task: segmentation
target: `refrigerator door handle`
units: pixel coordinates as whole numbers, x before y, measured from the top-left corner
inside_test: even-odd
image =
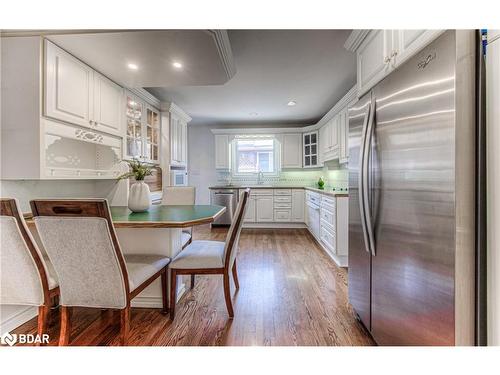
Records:
[[[363,151],[363,157],[362,178],[363,182],[362,187],[363,187],[362,196],[365,218],[364,222],[365,222],[368,241],[368,246],[372,255],[375,256],[375,245],[373,229],[372,217],[369,198],[369,188],[368,184],[369,174],[369,165],[374,127],[376,107],[375,99],[373,97],[371,105],[370,116],[367,126]]]
[[[364,193],[364,187],[366,183],[364,177],[364,163],[366,144],[367,129],[371,111],[371,103],[368,103],[366,112],[364,117],[361,140],[360,149],[359,168],[358,189],[359,209],[360,207],[361,228],[362,226],[365,248],[366,252],[371,253],[369,245],[369,240],[366,219]]]

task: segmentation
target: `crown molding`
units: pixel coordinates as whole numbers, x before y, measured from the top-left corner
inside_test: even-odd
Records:
[[[159,99],[158,99],[146,90],[143,88],[131,88],[127,87],[126,89],[132,93],[148,103],[149,104],[157,108],[158,109],[160,109],[161,103]]]
[[[209,130],[214,134],[235,134],[239,135],[254,134],[262,134],[271,135],[287,133],[302,133],[306,127],[284,128],[261,128],[244,127],[240,128],[214,128]]]
[[[331,119],[344,108],[352,102],[357,99],[357,88],[355,84],[334,106],[331,110],[326,113],[314,126],[317,128],[321,127]]]
[[[160,109],[163,112],[169,112],[174,113],[178,116],[180,117],[188,123],[193,119],[187,114],[187,113],[174,103],[172,102],[161,102]]]
[[[344,45],[344,48],[350,51],[355,52],[370,31],[371,30],[356,29],[358,30],[353,30],[347,39]]]
[[[227,76],[228,80],[232,78],[236,73],[236,69],[234,61],[231,47],[228,35],[226,30],[209,29],[205,31],[211,35],[215,43],[225,71]]]

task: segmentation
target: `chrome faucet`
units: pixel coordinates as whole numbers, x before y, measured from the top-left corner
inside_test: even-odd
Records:
[[[258,176],[257,183],[258,185],[263,184],[263,181],[264,175],[262,171],[260,171],[258,172]]]

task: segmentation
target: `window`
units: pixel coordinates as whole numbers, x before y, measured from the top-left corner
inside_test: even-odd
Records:
[[[237,138],[234,142],[234,163],[235,167],[234,174],[240,175],[249,174],[255,174],[260,172],[271,175],[277,174],[277,162],[278,160],[276,143],[273,138],[261,138],[253,137],[251,138]]]

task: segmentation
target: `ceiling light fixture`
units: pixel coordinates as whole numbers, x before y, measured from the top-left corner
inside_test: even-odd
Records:
[[[295,106],[297,104],[296,101],[292,101],[294,100],[290,101],[286,104],[289,106]]]
[[[178,62],[174,62],[173,61],[172,66],[177,69],[181,69],[183,67],[182,63]]]
[[[250,112],[249,115],[252,116],[256,116],[259,114],[256,112]]]
[[[130,70],[138,70],[138,65],[137,65],[133,63],[128,63],[127,65]]]

